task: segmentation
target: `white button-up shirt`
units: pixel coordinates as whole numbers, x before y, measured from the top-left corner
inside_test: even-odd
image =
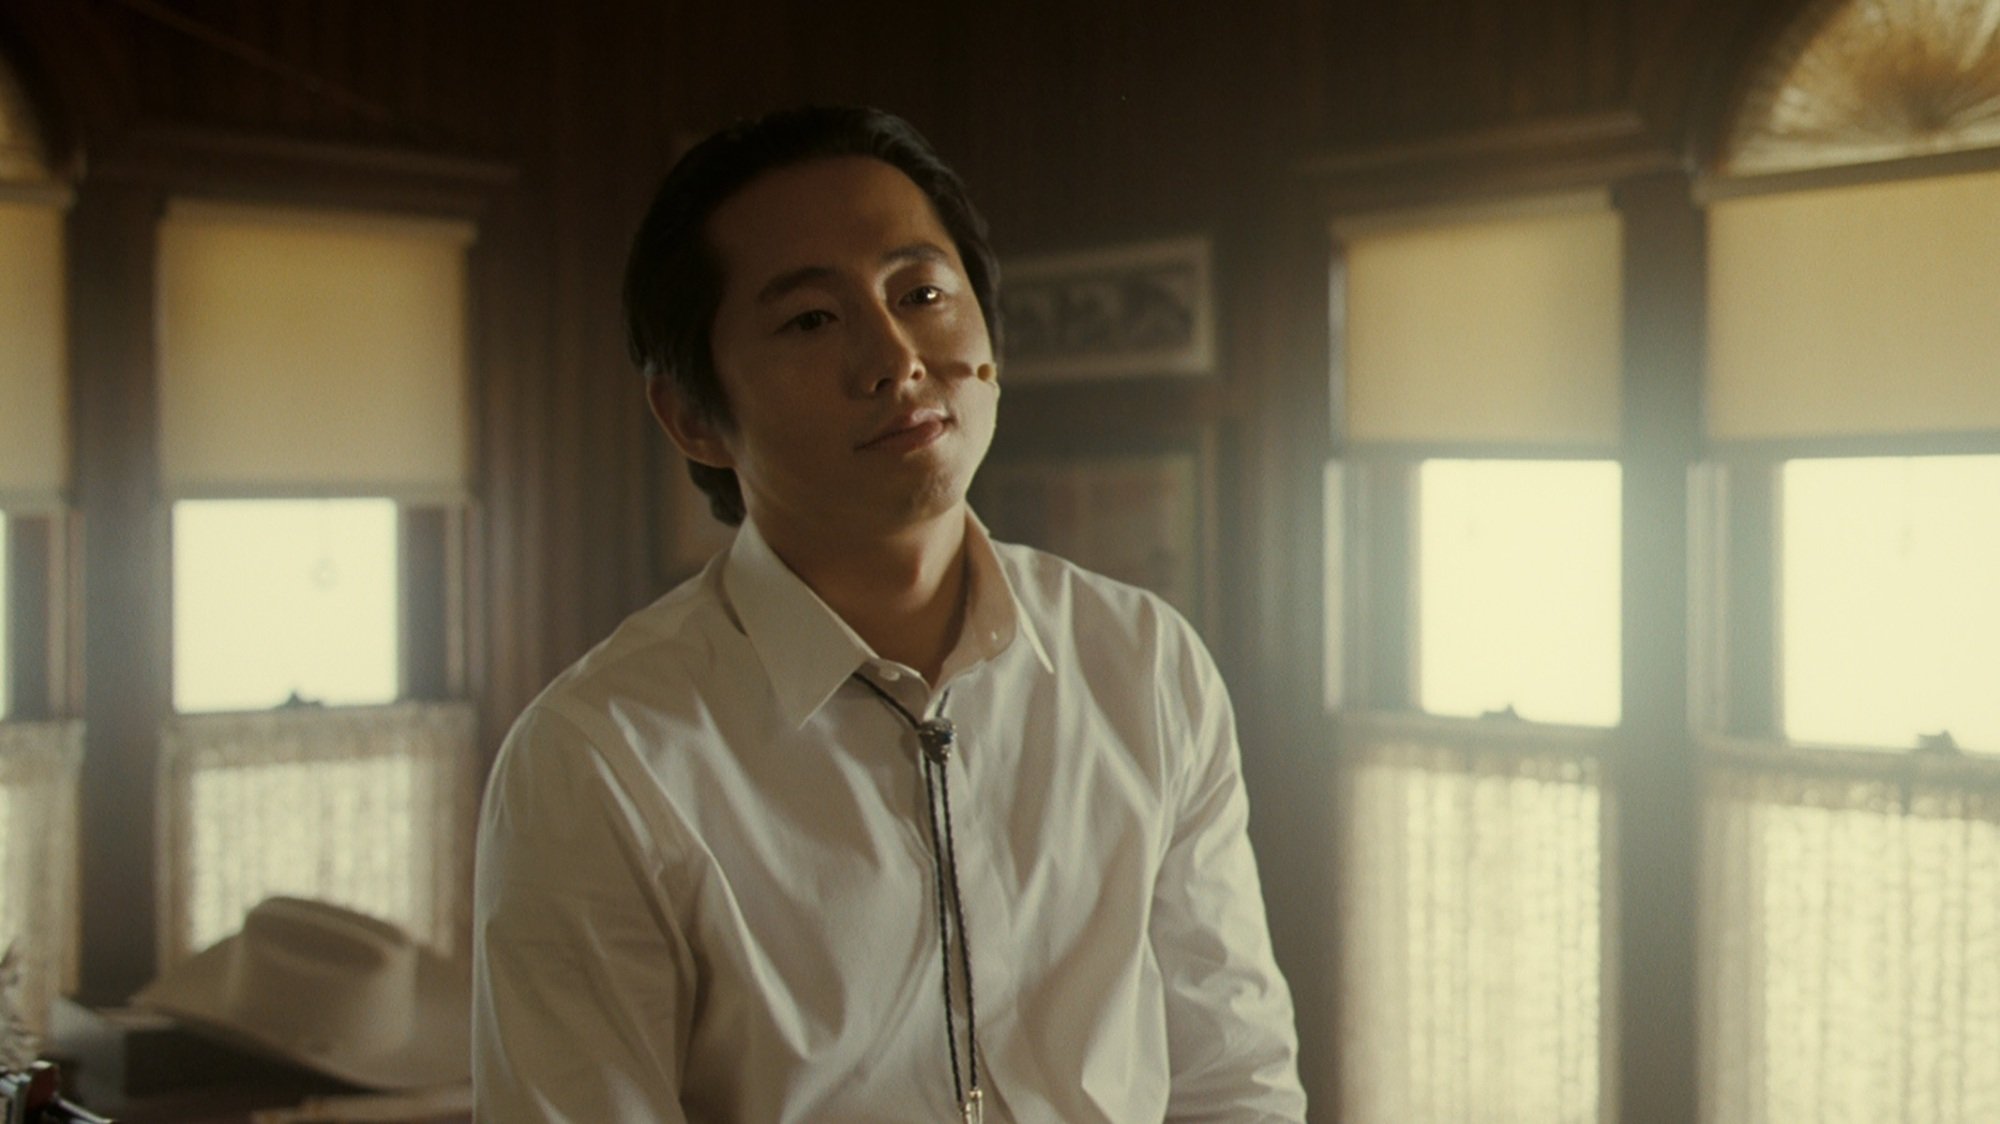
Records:
[[[986,1120],[1027,1122],[1303,1121],[1291,1000],[1270,952],[1229,701],[1211,660],[1191,628],[1158,598],[1026,548],[996,544],[969,518],[966,624],[934,688],[912,669],[883,660],[774,555],[751,524],[704,572],[632,618],[546,690],[518,721],[497,759],[481,815],[475,913],[474,1066],[479,1119],[492,1123],[956,1121],[924,782],[910,725],[851,675],[863,673],[921,719],[943,709],[958,731],[948,777],[976,1006],[978,1059]],[[963,993],[954,1016],[964,1057]]]

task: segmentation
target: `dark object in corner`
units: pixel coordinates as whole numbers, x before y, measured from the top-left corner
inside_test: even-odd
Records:
[[[4,1124],[111,1124],[107,1119],[86,1111],[59,1096],[60,1073],[52,1063],[38,1060],[28,1071],[0,1072],[0,1107],[4,1108]]]
[[[93,1109],[121,1117],[151,1117],[153,1109],[207,1103],[248,1109],[296,1104],[309,1096],[357,1093],[357,1088],[288,1063],[259,1055],[190,1030],[165,1015],[129,1008],[93,1009],[63,998],[53,1004],[46,1051],[63,1065],[68,1082],[67,1093]]]

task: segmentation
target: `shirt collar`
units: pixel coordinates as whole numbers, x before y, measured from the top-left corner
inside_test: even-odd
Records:
[[[880,657],[778,557],[750,519],[745,519],[727,555],[722,575],[724,593],[770,681],[782,719],[788,729],[799,729],[855,671]],[[1019,634],[1045,669],[1053,672],[1053,663],[1031,619],[1024,612],[983,524],[968,511],[966,540],[971,598],[958,642],[945,661],[942,679],[948,681],[965,669],[1001,654]]]
[[[942,679],[947,682],[962,668],[1001,654],[1019,633],[1045,670],[1053,674],[1054,666],[1031,616],[1022,610],[1019,597],[983,523],[968,508],[966,544],[971,592],[968,609],[957,645],[945,661]]]

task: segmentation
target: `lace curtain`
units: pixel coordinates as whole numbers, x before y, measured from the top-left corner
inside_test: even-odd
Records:
[[[1346,842],[1342,852],[1344,1106],[1340,1119],[1361,1124],[1593,1124],[1605,1116],[1600,1042],[1605,894],[1601,864],[1606,809],[1600,782],[1601,739],[1473,734],[1443,730],[1418,733],[1369,732],[1351,749],[1341,816]]]
[[[51,1000],[76,986],[79,938],[78,863],[79,778],[84,731],[80,721],[0,723],[0,946],[16,941],[23,964],[21,1000],[24,1015],[36,1030],[44,1029]]]
[[[474,712],[468,704],[406,703],[389,706],[178,716],[168,722],[162,741],[161,960],[169,964],[239,930],[246,911],[272,893],[317,897],[392,920],[446,956],[462,952],[469,919],[474,790]]]
[[[1813,755],[1721,746],[1712,750],[1705,820],[1705,1119],[1713,1124],[1938,1124],[2000,1120],[2000,761],[1824,752]]]

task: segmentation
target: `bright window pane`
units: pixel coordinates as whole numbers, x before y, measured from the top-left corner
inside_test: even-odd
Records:
[[[397,511],[390,500],[183,501],[174,507],[174,700],[179,711],[262,709],[281,704],[292,694],[330,704],[370,704],[394,700],[399,685]]]
[[[1620,718],[1620,474],[1616,463],[1591,461],[1431,460],[1420,466],[1418,512],[1418,695],[1421,709],[1439,715],[1474,716],[1511,707],[1521,718],[1535,722],[1614,726]]]
[[[1785,733],[1795,742],[1912,747],[1919,735],[1948,731],[1962,748],[2000,752],[2000,456],[1820,459],[1788,462],[1782,469],[1781,652]]]
[[[4,718],[11,711],[11,671],[9,663],[10,646],[8,612],[11,599],[8,581],[8,557],[7,518],[4,513],[0,513],[0,718]]]

